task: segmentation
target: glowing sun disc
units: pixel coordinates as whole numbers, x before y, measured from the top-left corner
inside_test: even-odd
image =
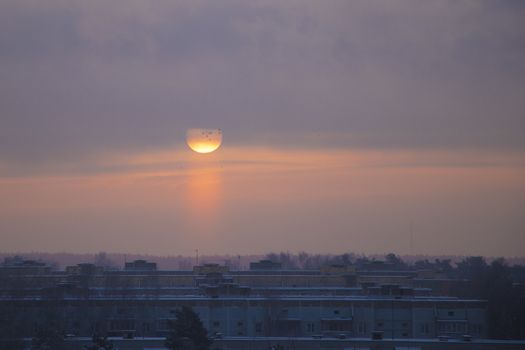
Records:
[[[218,149],[222,142],[222,131],[219,129],[188,129],[186,133],[186,141],[189,147],[194,151],[200,153],[210,153]]]

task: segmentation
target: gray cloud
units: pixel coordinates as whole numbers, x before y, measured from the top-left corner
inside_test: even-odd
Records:
[[[230,143],[259,144],[272,140],[273,145],[309,146],[302,134],[330,135],[335,132],[349,135],[340,139],[312,141],[316,146],[381,147],[524,149],[525,114],[525,31],[521,22],[525,8],[520,1],[448,1],[432,2],[406,1],[251,2],[237,1],[212,2],[130,1],[103,2],[37,1],[33,2],[3,1],[0,5],[0,160],[15,162],[45,162],[49,159],[74,159],[109,150],[154,148],[180,143],[188,126],[222,127]]]

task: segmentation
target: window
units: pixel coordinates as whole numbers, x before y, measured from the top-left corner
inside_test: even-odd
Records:
[[[426,323],[420,325],[420,332],[423,334],[429,334],[429,325]]]
[[[455,312],[453,311],[448,311],[448,316],[454,316]]]
[[[157,321],[157,330],[163,331],[170,330],[169,323],[170,319],[160,319],[158,320]]]
[[[135,324],[134,320],[125,319],[122,319],[118,320],[111,320],[110,323],[110,330],[118,331],[121,330],[135,330]]]
[[[259,333],[262,332],[262,323],[258,322],[256,323],[255,324],[255,332]]]
[[[307,323],[307,332],[311,333],[315,332],[315,324],[313,323]]]
[[[463,333],[467,331],[466,324],[462,322],[444,322],[440,324],[439,323],[438,329],[440,332],[455,333]]]
[[[340,314],[339,310],[335,310],[332,312],[336,315],[339,315]]]
[[[358,332],[361,334],[366,334],[367,332],[367,327],[366,322],[361,321],[361,322],[358,323]]]
[[[480,324],[472,324],[469,326],[471,334],[475,334],[477,335],[481,334],[482,330],[482,325]]]

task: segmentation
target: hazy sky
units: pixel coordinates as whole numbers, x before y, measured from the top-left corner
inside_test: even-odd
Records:
[[[203,253],[258,253],[281,251],[395,253],[525,255],[525,11],[525,1],[345,1],[70,1],[34,1],[6,0],[0,1],[0,251],[59,251],[88,252],[107,251],[191,255],[196,247]],[[224,141],[220,150],[206,156],[191,152],[183,142],[187,128],[222,128]],[[410,222],[414,223],[412,249],[410,243]]]

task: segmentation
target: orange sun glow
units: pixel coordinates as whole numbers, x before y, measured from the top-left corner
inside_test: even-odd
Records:
[[[222,142],[222,131],[219,129],[188,129],[186,135],[186,140],[189,147],[194,151],[200,153],[210,153],[218,149]]]

